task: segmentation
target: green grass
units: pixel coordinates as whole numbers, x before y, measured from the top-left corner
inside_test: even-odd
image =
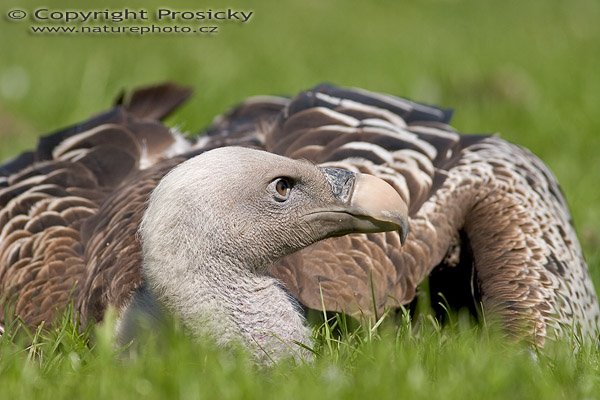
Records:
[[[198,94],[168,122],[193,132],[207,125],[213,117],[247,96],[257,94],[292,94],[322,81],[382,91],[455,108],[454,127],[465,132],[501,132],[503,137],[532,149],[553,169],[566,193],[595,284],[600,284],[600,114],[600,1],[488,1],[307,1],[292,3],[268,0],[255,4],[234,0],[228,6],[254,10],[254,17],[248,25],[221,24],[221,34],[209,38],[190,36],[38,36],[28,33],[29,22],[11,22],[0,18],[0,160],[33,146],[38,135],[84,119],[108,106],[120,89],[169,79],[194,86]],[[569,344],[556,345],[535,358],[519,344],[508,344],[495,334],[469,325],[441,330],[426,322],[410,328],[406,321],[397,328],[388,326],[373,336],[364,332],[343,337],[338,344],[322,333],[315,364],[295,366],[286,364],[262,371],[251,366],[243,354],[218,351],[208,345],[193,344],[178,332],[169,337],[167,350],[150,345],[139,358],[126,362],[115,361],[111,347],[102,334],[90,349],[70,324],[62,324],[65,331],[39,334],[32,349],[7,334],[0,342],[0,398],[198,398],[373,398],[600,398],[597,349],[575,353]],[[28,11],[45,4],[32,0],[0,0],[0,15],[17,6]],[[170,8],[218,8],[217,2],[201,4],[191,1],[168,1]],[[143,5],[150,11],[166,2],[150,0]],[[67,8],[66,2],[54,1],[52,8]],[[115,0],[102,3],[120,7],[124,5]]]
[[[501,336],[485,328],[472,325],[467,318],[457,318],[454,324],[442,328],[424,316],[414,327],[407,317],[393,322],[389,316],[377,329],[339,330],[337,335],[323,325],[315,330],[317,358],[314,363],[293,364],[289,361],[267,368],[254,366],[243,351],[218,349],[209,342],[194,343],[177,328],[162,332],[160,338],[148,336],[135,356],[123,356],[123,351],[114,347],[110,339],[111,325],[100,326],[93,332],[92,347],[86,346],[87,334],[80,335],[68,320],[54,330],[37,333],[29,347],[7,334],[0,341],[0,380],[3,398],[55,399],[60,398],[154,398],[209,399],[266,398],[280,399],[331,398],[355,399],[372,398],[425,398],[517,398],[554,399],[595,398],[600,384],[598,349],[585,348],[574,354],[568,344],[562,342],[539,353],[523,345],[502,340]],[[333,319],[333,325],[342,323],[341,318]]]

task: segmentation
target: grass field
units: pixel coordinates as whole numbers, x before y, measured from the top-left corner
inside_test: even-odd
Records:
[[[213,117],[247,96],[257,94],[292,94],[322,81],[391,93],[456,109],[453,125],[463,132],[501,132],[503,137],[530,148],[552,168],[564,188],[596,286],[600,284],[600,55],[600,2],[593,0],[553,1],[379,1],[309,1],[290,3],[269,0],[250,5],[241,1],[229,1],[228,7],[255,11],[249,23],[220,23],[218,35],[36,35],[29,32],[30,20],[11,22],[3,16],[14,7],[30,12],[41,6],[63,10],[69,7],[29,0],[0,0],[0,153],[0,161],[34,145],[38,135],[81,120],[107,107],[121,89],[170,79],[196,87],[196,97],[168,122],[192,133],[207,125]],[[243,354],[215,350],[208,345],[191,344],[180,332],[168,333],[167,345],[159,348],[150,344],[139,357],[127,362],[116,361],[106,333],[95,334],[92,347],[67,324],[57,331],[38,335],[34,346],[29,348],[7,334],[0,341],[0,398],[378,398],[600,398],[600,351],[592,349],[574,353],[571,344],[560,344],[537,354],[521,346],[504,342],[498,335],[465,322],[440,330],[424,316],[416,326],[388,321],[381,330],[345,335],[338,341],[320,331],[317,362],[293,367],[287,364],[262,370],[252,367]],[[175,9],[219,8],[218,2],[169,1],[168,7]],[[168,3],[154,0],[143,3],[147,10],[166,7]],[[123,8],[124,4],[110,0],[101,7]]]

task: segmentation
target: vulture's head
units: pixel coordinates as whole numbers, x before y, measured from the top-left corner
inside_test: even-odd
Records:
[[[179,165],[163,178],[152,194],[140,230],[145,261],[178,260],[196,260],[198,264],[243,265],[253,271],[262,272],[278,259],[325,238],[357,232],[375,232],[399,230],[402,240],[406,236],[408,228],[406,204],[389,184],[375,177],[334,168],[322,168],[306,161],[294,160],[262,151],[237,147],[224,147],[204,153]]]

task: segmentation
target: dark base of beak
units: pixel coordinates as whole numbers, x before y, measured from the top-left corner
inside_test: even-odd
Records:
[[[409,230],[409,225],[407,220],[404,216],[390,215],[375,217],[347,211],[321,211],[310,215],[307,221],[313,226],[313,229],[317,228],[318,232],[323,233],[323,238],[341,236],[353,233],[370,233],[398,231],[403,245]]]

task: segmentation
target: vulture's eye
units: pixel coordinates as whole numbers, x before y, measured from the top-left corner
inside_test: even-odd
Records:
[[[290,178],[284,177],[278,177],[273,182],[274,188],[276,192],[276,196],[275,196],[278,201],[284,201],[288,199],[291,190],[293,186],[293,182]]]

